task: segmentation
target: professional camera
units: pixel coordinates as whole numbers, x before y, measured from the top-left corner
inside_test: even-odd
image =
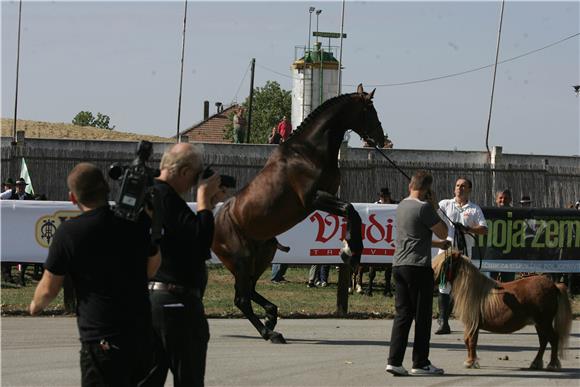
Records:
[[[228,188],[235,188],[236,184],[236,180],[235,177],[227,175],[220,175],[221,181],[220,187],[221,186]],[[202,174],[202,178],[205,179],[211,176],[215,173],[215,171],[211,169],[211,166],[207,166]]]
[[[112,164],[109,171],[109,176],[116,181],[122,179],[120,193],[114,209],[115,215],[121,218],[131,221],[136,221],[145,204],[151,204],[152,200],[151,195],[153,194],[150,188],[154,183],[154,178],[160,175],[159,169],[149,168],[146,163],[152,155],[153,146],[151,142],[145,141],[140,141],[136,152],[137,156],[130,165],[120,165],[117,163]]]

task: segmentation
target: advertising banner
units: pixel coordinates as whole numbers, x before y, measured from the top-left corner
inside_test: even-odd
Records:
[[[580,210],[483,208],[489,230],[488,236],[478,236],[472,254],[474,264],[478,265],[481,257],[482,271],[524,272],[562,272],[567,273],[580,272]],[[33,201],[18,201],[4,200],[0,202],[1,226],[1,259],[7,262],[44,262],[54,233],[61,223],[81,212],[69,202]],[[289,252],[277,251],[274,262],[293,264],[338,264],[342,262],[339,255],[347,229],[344,218],[321,211],[315,211],[293,228],[278,236],[279,243],[291,248]],[[382,264],[391,263],[395,250],[396,224],[396,205],[354,203],[354,207],[361,216],[364,248],[362,262]],[[195,203],[189,203],[190,207],[195,211]],[[215,256],[212,261],[219,262]]]

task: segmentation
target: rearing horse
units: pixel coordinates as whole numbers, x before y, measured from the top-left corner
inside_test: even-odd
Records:
[[[335,196],[340,183],[340,174],[338,166],[338,152],[346,131],[351,128],[364,139],[371,139],[381,147],[384,141],[384,133],[372,102],[374,91],[367,95],[360,84],[356,93],[342,95],[328,100],[312,112],[287,140],[274,150],[263,168],[254,179],[232,198],[225,202],[216,216],[212,250],[235,277],[235,304],[250,321],[264,339],[276,343],[285,343],[284,337],[274,330],[277,320],[277,306],[266,299],[255,290],[256,282],[272,261],[277,249],[289,251],[278,243],[276,236],[288,230],[300,222],[316,209],[345,217],[347,222],[346,243],[341,252],[341,258],[347,263],[358,263],[362,252],[361,219],[352,205]],[[251,300],[264,308],[266,315],[264,325],[254,313]]]

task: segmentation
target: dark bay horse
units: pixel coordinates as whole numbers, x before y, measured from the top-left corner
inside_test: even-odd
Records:
[[[359,263],[363,247],[361,232],[361,219],[352,205],[335,196],[340,183],[340,174],[338,166],[338,153],[346,131],[352,129],[364,139],[369,139],[382,146],[384,139],[384,133],[372,102],[374,91],[369,94],[359,85],[357,92],[336,97],[327,101],[313,111],[285,142],[276,147],[263,168],[253,180],[232,198],[225,202],[216,215],[214,238],[212,250],[235,277],[235,304],[250,321],[264,339],[276,343],[285,343],[284,337],[274,330],[277,320],[277,306],[266,299],[255,290],[256,282],[272,262],[277,249],[286,249],[278,243],[276,236],[290,229],[316,210],[324,211],[347,218],[347,228],[345,245],[341,251],[341,258],[347,263]],[[263,307],[266,313],[265,324],[253,313],[252,300]]]
[[[511,333],[521,329],[527,325],[534,324],[539,338],[540,346],[538,353],[529,368],[538,370],[543,368],[543,357],[548,341],[551,346],[551,358],[546,370],[559,370],[561,366],[558,355],[562,356],[570,333],[572,318],[571,308],[566,286],[562,284],[556,284],[547,276],[533,276],[506,283],[497,282],[485,276],[465,257],[455,253],[448,255],[442,253],[433,259],[432,265],[437,283],[443,270],[446,274],[447,278],[452,284],[452,296],[455,303],[454,310],[465,327],[464,338],[468,353],[468,357],[464,364],[467,368],[479,368],[476,352],[479,328],[496,333]]]

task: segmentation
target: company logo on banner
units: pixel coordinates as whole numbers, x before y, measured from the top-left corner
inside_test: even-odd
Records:
[[[362,223],[362,238],[366,245],[376,245],[373,247],[365,247],[363,250],[363,255],[379,256],[393,256],[395,249],[393,228],[394,230],[394,218],[384,214],[370,214],[366,220],[363,216]],[[346,236],[346,229],[347,225],[344,217],[320,212],[316,211],[309,218],[310,222],[317,226],[315,242],[326,244],[329,240],[335,242],[344,240]],[[340,248],[311,248],[309,256],[338,256],[340,253]],[[386,243],[387,247],[381,247]]]
[[[35,224],[35,237],[37,242],[41,247],[45,248],[49,247],[55,233],[60,224],[65,221],[80,214],[80,211],[58,211],[50,215],[46,215],[39,217]]]

